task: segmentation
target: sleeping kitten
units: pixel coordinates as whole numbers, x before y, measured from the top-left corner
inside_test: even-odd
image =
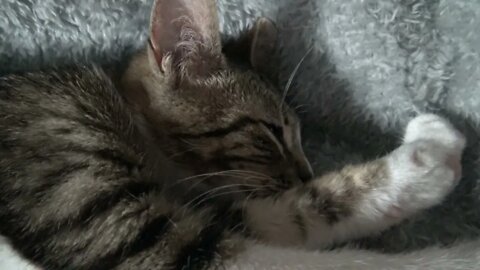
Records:
[[[315,269],[358,268],[355,262],[365,253],[323,254],[301,250],[322,248],[334,243],[379,232],[420,211],[439,203],[454,187],[461,175],[460,161],[465,142],[464,138],[446,119],[433,115],[421,115],[411,121],[406,130],[403,144],[387,156],[312,179],[311,168],[301,148],[299,120],[271,85],[254,72],[231,67],[222,53],[214,0],[156,0],[152,11],[150,39],[146,50],[135,57],[118,87],[97,66],[9,76],[0,79],[0,231],[23,256],[43,269],[261,269],[273,267]],[[251,31],[250,64],[258,72],[264,72],[274,31],[273,25],[267,19],[260,19]],[[385,264],[394,258],[379,254],[368,269]]]

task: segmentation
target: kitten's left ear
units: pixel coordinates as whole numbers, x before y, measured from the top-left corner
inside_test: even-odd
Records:
[[[161,72],[165,72],[169,69],[181,77],[185,76],[192,77],[205,76],[223,67],[224,61],[221,51],[221,44],[217,14],[216,0],[155,0],[153,5],[150,22],[149,54],[151,62]]]

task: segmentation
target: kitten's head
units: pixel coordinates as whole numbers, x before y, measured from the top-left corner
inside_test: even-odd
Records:
[[[301,146],[299,122],[294,112],[284,103],[279,94],[273,86],[260,78],[256,72],[234,68],[228,64],[222,50],[214,0],[156,0],[152,11],[150,39],[147,51],[134,60],[125,76],[127,98],[141,111],[151,125],[163,148],[171,158],[189,166],[197,173],[205,173],[223,171],[233,177],[214,177],[205,182],[213,185],[225,185],[233,182],[277,187],[308,180],[312,177],[312,172]],[[260,19],[252,29],[249,49],[250,61],[253,68],[261,72],[268,67],[266,60],[274,47],[276,31],[272,23],[265,19]],[[245,171],[256,172],[245,176]]]

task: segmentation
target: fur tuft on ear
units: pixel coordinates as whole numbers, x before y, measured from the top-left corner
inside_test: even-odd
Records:
[[[192,77],[205,76],[225,66],[225,61],[221,52],[221,42],[220,38],[215,0],[155,0],[151,14],[150,27],[150,38],[149,42],[151,54],[161,72],[165,72],[169,68],[173,69],[173,72],[179,72],[178,75]],[[171,63],[167,64],[164,61],[170,57]]]

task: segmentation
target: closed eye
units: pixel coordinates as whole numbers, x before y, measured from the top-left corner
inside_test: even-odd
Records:
[[[264,121],[262,121],[262,125],[264,126],[266,133],[267,131],[268,138],[270,143],[274,144],[269,146],[273,148],[276,147],[281,154],[282,155],[284,155],[284,149],[286,149],[286,146],[283,134],[283,128],[280,126]]]
[[[271,133],[279,142],[283,142],[283,128],[274,124],[267,123],[263,123],[265,126]]]
[[[269,138],[266,138],[258,136],[259,137],[254,138],[253,145],[253,146],[259,150],[259,151],[266,152],[270,155],[273,154],[273,149],[274,145]]]

